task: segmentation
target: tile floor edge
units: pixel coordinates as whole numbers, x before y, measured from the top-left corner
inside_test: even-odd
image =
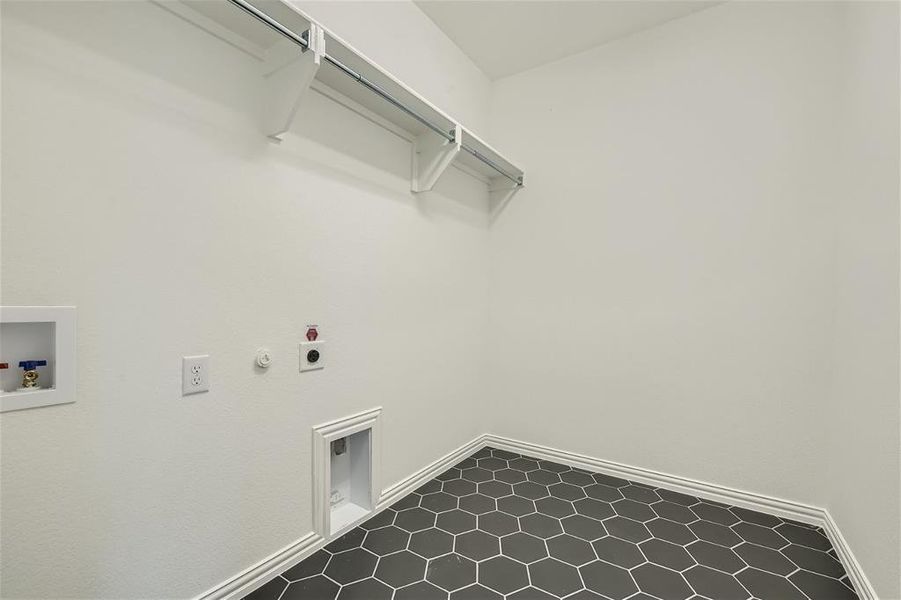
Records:
[[[369,519],[455,464],[487,446],[514,452],[670,489],[702,498],[820,526],[824,528],[861,600],[879,600],[874,589],[834,520],[826,509],[633,466],[626,465],[492,434],[483,434],[466,443],[407,477],[385,488],[380,495],[374,511],[361,520]],[[289,546],[200,595],[194,600],[237,600],[266,583],[324,546],[328,540],[311,531]]]

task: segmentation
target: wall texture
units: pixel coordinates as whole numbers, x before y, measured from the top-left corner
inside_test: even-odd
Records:
[[[493,429],[503,435],[831,509],[880,593],[887,598],[898,598],[898,254],[898,43],[896,6],[861,3],[732,3],[727,3],[576,56],[495,82],[491,139],[524,162],[529,185],[493,224],[492,235],[492,394],[498,406]]]
[[[1,415],[2,447],[2,594],[4,598],[183,598],[202,593],[311,531],[310,426],[377,405],[384,406],[383,485],[389,485],[483,432],[487,426],[473,416],[484,382],[482,345],[464,332],[487,328],[487,199],[483,185],[453,169],[436,193],[415,199],[409,192],[410,144],[313,93],[296,130],[281,146],[267,141],[257,130],[260,85],[254,60],[153,4],[145,2],[2,2],[2,304],[70,304],[78,306],[78,403]],[[487,81],[417,9],[394,2],[382,8],[379,33],[382,64],[411,55],[407,31],[416,31],[417,60],[398,63],[412,86],[423,85],[442,108],[470,122],[484,122]],[[326,371],[298,374],[296,345],[309,322],[319,323],[331,357]],[[212,389],[207,395],[180,396],[181,355],[211,353]],[[365,49],[372,6],[334,8],[328,24]],[[266,373],[254,370],[254,354],[264,344],[273,350],[276,364]]]

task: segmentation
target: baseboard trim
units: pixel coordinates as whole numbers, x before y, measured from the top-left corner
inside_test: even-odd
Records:
[[[196,600],[238,600],[297,564],[327,544],[329,539],[311,531],[295,542],[232,578],[196,597]],[[375,510],[359,521],[369,519],[452,466],[466,458],[485,446],[483,434],[427,465],[413,474],[389,486],[380,492]],[[357,526],[358,522],[349,525],[345,530]]]
[[[486,445],[485,440],[487,436],[481,435],[464,445],[432,462],[408,477],[384,489],[380,495],[375,512],[379,512],[407,495],[446,470],[479,450]]]
[[[656,486],[663,487],[704,499],[776,515],[785,518],[822,527],[835,548],[844,567],[861,600],[878,600],[875,591],[834,520],[826,509],[688,478],[623,464],[491,434],[482,437],[482,446],[489,446],[606,474]]]
[[[238,599],[251,592],[277,576],[285,570],[297,564],[324,545],[325,540],[316,533],[310,532],[283,549],[273,554],[228,580],[198,596],[196,600],[215,600]]]
[[[826,509],[709,483],[698,480],[627,465],[492,434],[484,434],[430,463],[406,478],[386,488],[380,493],[376,508],[366,519],[380,512],[457,463],[485,447],[489,446],[652,485],[663,487],[705,499],[768,513],[789,519],[820,526],[824,528],[861,600],[878,600],[876,593],[835,522]],[[311,531],[292,544],[232,578],[199,596],[195,600],[237,600],[298,563],[326,544],[329,540]]]

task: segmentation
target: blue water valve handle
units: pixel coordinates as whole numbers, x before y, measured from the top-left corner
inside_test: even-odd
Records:
[[[47,366],[47,360],[27,360],[25,361],[20,361],[17,365],[27,371],[33,370],[37,367],[42,366]]]

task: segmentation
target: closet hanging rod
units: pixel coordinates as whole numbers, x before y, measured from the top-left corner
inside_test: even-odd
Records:
[[[338,60],[325,53],[321,57],[343,73],[378,95],[448,141],[455,141],[454,132],[448,132],[430,122],[430,121],[405,105],[380,87]],[[309,49],[309,42],[255,7],[245,0],[228,0],[233,4],[296,44],[302,47],[305,51]]]
[[[518,187],[523,185],[523,182],[521,178],[511,175],[491,160],[480,153],[476,150],[464,144],[461,144],[461,148],[475,157],[506,178],[512,181]]]
[[[405,105],[375,83],[370,81],[343,63],[323,52],[322,58],[344,74],[378,95],[394,106],[407,114],[440,136],[451,142],[455,141],[455,130],[446,131],[432,123],[414,110]],[[304,51],[309,50],[309,41],[255,7],[246,0],[227,0],[237,7],[294,43],[302,47]],[[522,178],[511,175],[493,161],[476,150],[462,143],[461,148],[518,186],[522,186]]]

